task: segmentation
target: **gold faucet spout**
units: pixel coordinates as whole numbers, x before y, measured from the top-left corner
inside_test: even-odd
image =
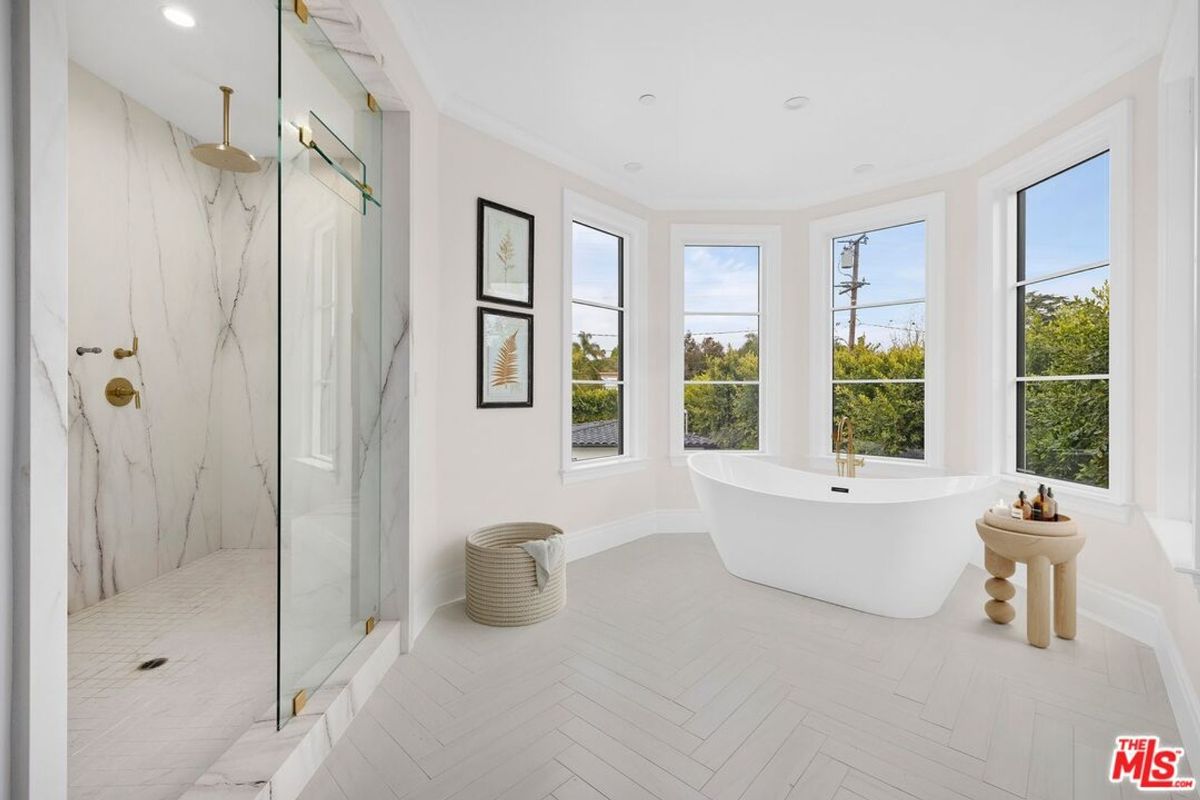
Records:
[[[853,421],[847,416],[843,415],[837,419],[833,440],[836,467],[839,477],[856,477],[857,467],[864,466],[864,458],[855,454]]]

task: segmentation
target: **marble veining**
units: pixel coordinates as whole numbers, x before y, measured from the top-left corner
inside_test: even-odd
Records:
[[[275,313],[275,167],[269,160],[261,173],[235,177],[197,163],[189,154],[196,140],[75,64],[70,68],[69,382],[69,607],[72,613],[224,547],[271,547],[275,545]],[[104,385],[114,376],[126,376],[142,393],[142,408],[111,406],[103,396]],[[111,356],[114,347],[130,347],[135,335],[139,341],[139,356],[118,361]],[[76,355],[75,346],[100,346],[103,353]]]

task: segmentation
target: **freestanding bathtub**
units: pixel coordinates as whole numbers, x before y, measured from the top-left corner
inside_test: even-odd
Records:
[[[739,455],[700,453],[688,457],[691,479],[712,538],[728,572],[740,578],[874,614],[902,618],[928,617],[940,608],[979,543],[972,523],[996,498],[995,478],[971,476],[904,479],[845,478],[791,469]]]

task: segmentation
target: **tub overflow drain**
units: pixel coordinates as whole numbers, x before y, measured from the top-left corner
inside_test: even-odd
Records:
[[[167,659],[163,657],[157,657],[143,662],[138,666],[138,670],[144,671],[156,669],[166,663]]]

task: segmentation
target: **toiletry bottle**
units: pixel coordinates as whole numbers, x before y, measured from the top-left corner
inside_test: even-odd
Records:
[[[1031,515],[1033,520],[1040,521],[1044,519],[1044,499],[1045,485],[1039,485],[1038,490],[1031,503]]]
[[[1047,488],[1045,494],[1045,501],[1043,509],[1043,517],[1048,521],[1058,521],[1058,504],[1053,495],[1052,489]]]
[[[1027,505],[1025,494],[1022,490],[1019,494],[1017,499],[1012,505],[1010,513],[1012,518],[1017,519],[1025,519],[1025,509]]]
[[[1032,519],[1032,505],[1022,491],[1021,495],[1023,503],[1023,519],[1028,521]]]

